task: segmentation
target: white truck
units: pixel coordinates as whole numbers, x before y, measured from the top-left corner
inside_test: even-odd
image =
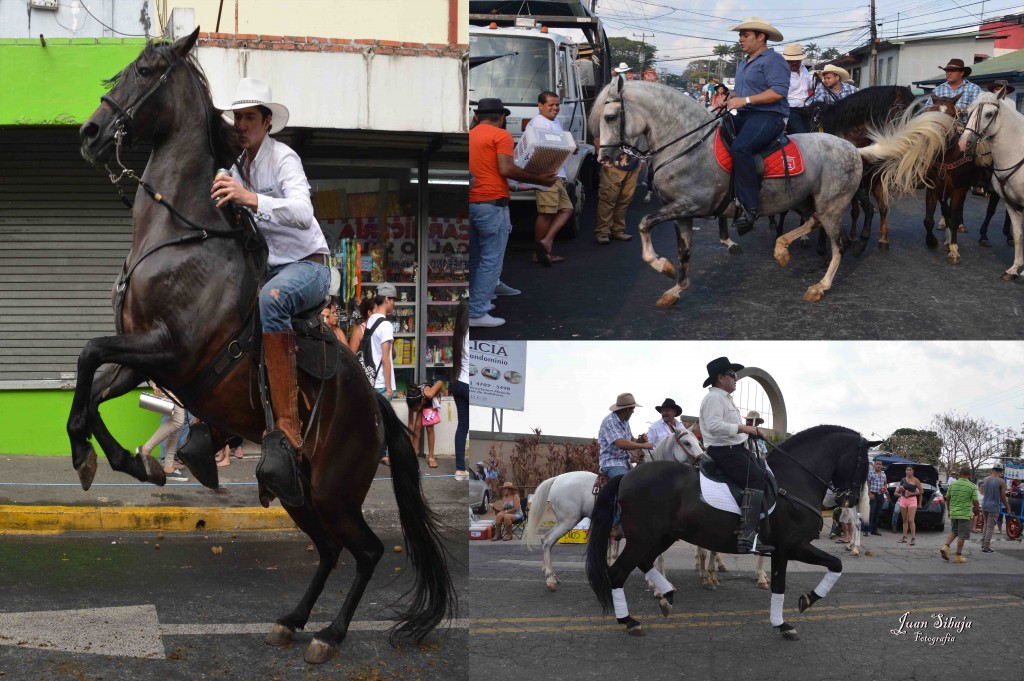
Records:
[[[587,118],[591,104],[602,87],[610,81],[611,68],[607,39],[599,19],[579,0],[551,0],[527,3],[504,0],[470,0],[470,68],[469,102],[471,111],[481,99],[497,96],[512,113],[507,119],[507,128],[517,143],[531,117],[538,115],[537,98],[542,91],[556,92],[562,100],[558,119],[564,129],[572,134],[580,148],[567,160],[567,189],[575,209],[574,216],[562,231],[569,236],[575,236],[586,199],[586,190],[595,177],[595,157],[592,136],[588,134]],[[517,222],[517,215],[534,201],[534,191],[512,191],[513,225]],[[507,11],[532,11],[528,14],[503,14]]]

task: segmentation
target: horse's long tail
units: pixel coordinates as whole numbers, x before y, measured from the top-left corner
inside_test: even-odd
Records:
[[[928,112],[912,117],[909,110],[903,116],[879,129],[869,129],[868,134],[874,143],[858,150],[863,160],[877,165],[877,172],[885,199],[888,203],[891,193],[908,194],[924,184],[929,171],[944,151],[949,133],[953,126],[953,118],[940,112]]]
[[[447,554],[437,529],[438,519],[426,503],[422,491],[419,467],[408,430],[395,413],[390,403],[383,395],[377,394],[379,410],[383,421],[400,521],[405,539],[408,556],[415,570],[415,579],[411,591],[413,598],[409,609],[397,617],[399,624],[391,631],[391,638],[411,638],[419,642],[446,617],[450,618],[456,609],[457,599],[447,566]]]
[[[605,613],[612,608],[611,584],[608,573],[607,552],[618,491],[623,476],[617,476],[604,485],[595,502],[588,538],[586,566],[588,581]]]
[[[531,510],[526,528],[524,534],[524,539],[527,546],[531,550],[536,547],[536,540],[537,530],[540,524],[542,516],[545,514],[549,493],[555,478],[549,478],[541,483],[534,492],[533,499],[531,503]]]

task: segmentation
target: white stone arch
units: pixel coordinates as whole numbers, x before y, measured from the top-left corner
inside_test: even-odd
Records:
[[[787,431],[787,416],[785,402],[780,388],[772,376],[766,371],[757,367],[748,366],[737,372],[738,390],[734,395],[737,405],[744,416],[751,409],[758,411],[766,421],[766,426],[779,435],[785,435]],[[744,379],[751,379],[758,387],[758,391],[739,390],[746,385],[739,383]],[[767,410],[764,406],[765,400],[769,406]]]

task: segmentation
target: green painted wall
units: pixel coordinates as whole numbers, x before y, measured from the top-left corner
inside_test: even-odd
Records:
[[[135,59],[146,43],[144,39],[47,39],[45,48],[38,39],[0,39],[0,121],[0,125],[79,125],[85,122],[100,104],[99,97],[107,91],[101,82],[115,75]]]
[[[73,396],[73,390],[0,390],[0,454],[70,455],[70,444],[65,430]],[[123,446],[132,451],[147,440],[159,425],[160,415],[138,408],[140,389],[101,405],[100,412],[111,433]],[[102,452],[97,448],[97,454],[102,456]]]

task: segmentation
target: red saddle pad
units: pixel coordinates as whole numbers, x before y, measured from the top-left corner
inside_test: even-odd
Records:
[[[788,166],[788,175],[792,177],[803,173],[805,168],[803,158],[797,145],[791,139],[784,148],[786,155],[786,162]],[[765,167],[764,178],[779,178],[787,176],[783,166],[782,149],[773,153],[764,159]],[[724,171],[731,173],[733,166],[732,157],[721,138],[721,129],[716,131],[714,143],[715,156],[718,163]]]

